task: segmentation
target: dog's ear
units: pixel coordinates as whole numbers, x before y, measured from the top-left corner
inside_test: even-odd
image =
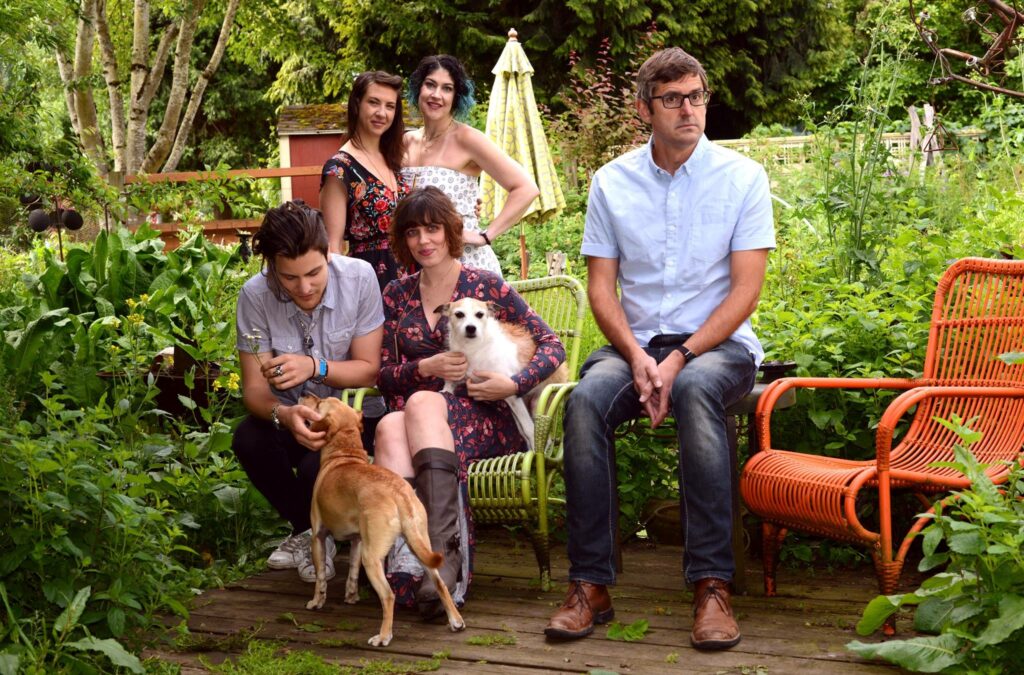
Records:
[[[449,307],[449,303],[445,303],[435,308],[434,313],[439,314],[443,314],[448,312]]]
[[[363,432],[364,428],[363,420],[364,416],[362,411],[356,411],[358,422],[358,428],[361,434]]]

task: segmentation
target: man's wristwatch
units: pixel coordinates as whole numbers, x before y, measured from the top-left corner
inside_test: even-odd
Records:
[[[316,384],[323,384],[328,374],[328,362],[325,358],[321,357],[318,362],[318,367],[317,371],[311,379],[312,382]]]
[[[270,413],[271,421],[275,428],[275,429],[280,430],[281,428],[280,420],[278,414],[278,410],[282,403],[276,403],[272,408]]]
[[[684,358],[685,362],[688,363],[698,357],[693,352],[684,345],[679,345],[676,349]]]

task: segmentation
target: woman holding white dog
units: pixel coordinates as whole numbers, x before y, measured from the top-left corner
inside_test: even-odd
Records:
[[[427,509],[431,546],[446,557],[440,573],[458,605],[463,602],[471,578],[473,537],[466,490],[467,464],[472,461],[527,449],[504,398],[524,394],[551,375],[565,359],[565,350],[555,333],[507,283],[494,273],[462,265],[459,260],[463,247],[463,222],[450,201],[436,186],[414,190],[398,205],[391,233],[391,249],[402,264],[417,263],[421,271],[388,284],[383,297],[385,317],[382,365],[377,385],[387,396],[392,412],[382,419],[377,429],[375,462],[410,480]],[[460,381],[468,371],[465,355],[447,351],[447,319],[434,311],[440,306],[463,297],[472,297],[497,305],[499,320],[524,326],[538,348],[530,363],[513,377],[476,372],[478,377],[450,393],[441,393],[445,380]],[[401,604],[411,605],[411,590],[422,615],[429,618],[442,612],[436,589],[428,577],[416,588],[417,565],[410,565],[400,549],[389,560],[389,578]]]
[[[449,197],[463,221],[461,262],[478,269],[484,269],[501,276],[500,264],[490,244],[516,223],[539,193],[539,189],[525,169],[500,149],[483,133],[463,123],[474,103],[474,88],[461,63],[450,54],[425,57],[409,77],[408,103],[423,116],[423,128],[405,133],[406,147],[402,175],[409,188],[437,186]],[[481,172],[487,172],[508,194],[502,210],[483,230],[479,225],[476,210]]]

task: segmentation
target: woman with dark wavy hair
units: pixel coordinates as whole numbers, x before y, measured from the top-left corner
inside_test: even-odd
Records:
[[[424,58],[409,78],[408,98],[410,105],[418,109],[423,118],[423,128],[407,133],[403,174],[410,187],[436,186],[444,192],[455,205],[464,223],[464,248],[461,262],[473,267],[490,271],[501,276],[500,265],[491,247],[492,242],[515,224],[539,193],[537,186],[524,169],[481,132],[463,123],[474,103],[474,88],[461,63],[451,55],[437,55]],[[485,230],[480,228],[475,208],[479,193],[478,176],[486,171],[508,194],[504,207]]]
[[[380,290],[405,272],[389,250],[388,233],[394,209],[408,190],[401,170],[404,147],[404,127],[401,96],[402,78],[382,71],[367,71],[356,78],[348,100],[347,131],[344,144],[324,165],[321,177],[320,207],[323,211],[331,253],[342,253],[344,240],[349,242],[348,254],[368,261],[376,272]]]

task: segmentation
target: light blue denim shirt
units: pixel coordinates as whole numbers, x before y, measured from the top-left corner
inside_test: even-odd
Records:
[[[775,239],[768,178],[763,168],[753,160],[715,144],[702,136],[689,159],[672,175],[656,165],[652,156],[653,140],[605,165],[595,174],[591,184],[581,253],[586,256],[619,259],[618,282],[626,318],[641,347],[659,333],[694,333],[726,297],[730,289],[730,253],[734,251],[775,248]],[[730,337],[746,346],[759,365],[764,352],[747,319]]]
[[[281,301],[273,294],[263,273],[258,273],[245,283],[239,295],[236,314],[237,348],[240,352],[254,352],[248,336],[261,336],[255,340],[257,353],[272,352],[275,356],[283,353],[309,354],[316,359],[323,357],[330,361],[348,361],[352,339],[369,333],[381,326],[384,319],[381,296],[375,272],[370,264],[360,259],[331,254],[328,266],[328,279],[322,301],[313,314],[315,322],[310,332],[314,344],[309,351],[303,347],[303,322],[308,325],[309,317],[291,300]],[[339,391],[325,384],[319,385],[309,381],[287,390],[271,389],[281,402],[294,405],[300,396],[307,391],[321,397],[337,395]]]

